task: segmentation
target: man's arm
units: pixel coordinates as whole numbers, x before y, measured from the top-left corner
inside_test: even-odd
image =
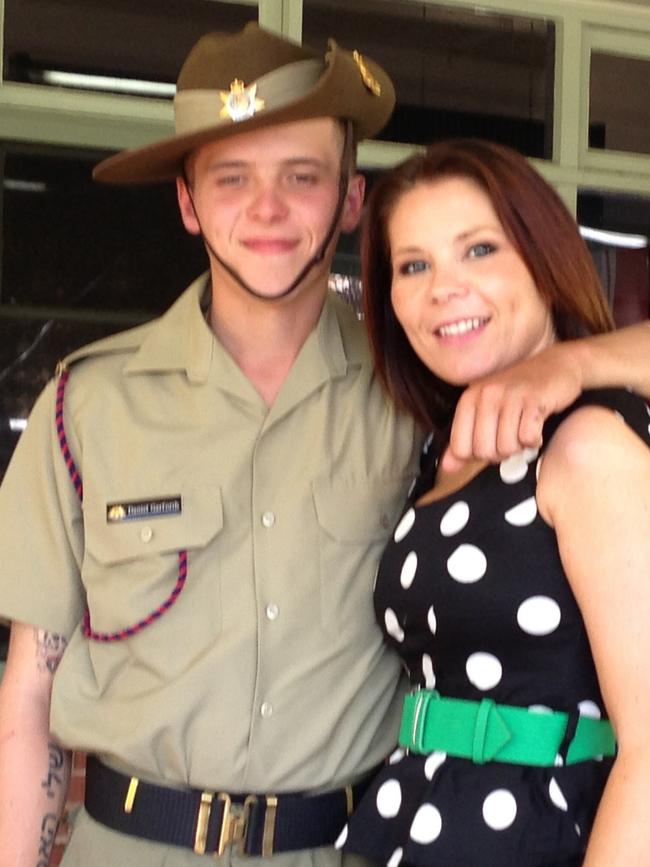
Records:
[[[548,416],[569,406],[584,389],[611,386],[630,386],[646,398],[650,398],[650,320],[615,332],[555,344],[532,358],[473,383],[463,392],[454,417],[449,448],[443,458],[443,467],[450,472],[459,469],[465,461],[475,458],[492,461],[498,461],[526,447],[534,447],[540,444],[543,425]]]
[[[47,867],[60,815],[65,801],[70,771],[70,754],[53,741],[49,732],[49,715],[52,680],[66,644],[64,637],[15,622],[11,631],[7,664],[0,686],[0,842],[0,867]]]

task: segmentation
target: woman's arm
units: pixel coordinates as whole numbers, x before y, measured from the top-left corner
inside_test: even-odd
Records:
[[[459,401],[451,431],[450,446],[443,459],[443,468],[453,471],[471,458],[498,461],[528,446],[537,446],[541,441],[542,427],[549,415],[568,407],[584,389],[611,386],[628,386],[650,399],[650,320],[621,330],[580,340],[557,343],[532,358],[476,382],[467,388]]]
[[[586,625],[605,703],[617,737],[619,750],[598,811],[584,863],[585,867],[628,867],[647,863],[650,850],[650,824],[647,820],[648,791],[650,784],[650,627],[650,448],[611,411],[596,406],[578,409],[557,430],[543,458],[538,487],[538,502],[541,515],[554,527],[564,567]]]
[[[65,646],[65,640],[60,636],[15,622],[12,627],[7,664],[0,686],[0,844],[0,867],[47,867],[68,785],[71,755],[52,740],[49,731],[49,714],[52,680]]]

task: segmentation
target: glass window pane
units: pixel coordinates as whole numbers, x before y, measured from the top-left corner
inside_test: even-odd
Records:
[[[151,315],[167,307],[187,282],[206,267],[202,244],[184,231],[177,210],[174,184],[131,187],[118,187],[93,183],[90,170],[102,155],[95,152],[7,145],[4,160],[2,280],[0,287],[1,305],[24,305],[126,312]]]
[[[554,24],[541,19],[500,15],[480,11],[446,8],[419,2],[391,2],[387,0],[303,0],[303,38],[306,43],[321,47],[326,36],[332,36],[346,48],[355,48],[382,63],[395,81],[399,101],[393,119],[379,138],[410,143],[425,143],[451,135],[475,135],[507,143],[528,156],[549,157],[551,148],[554,53]]]
[[[650,60],[641,59],[592,51],[590,70],[590,96],[589,109],[590,147],[646,154],[650,154],[650,103],[647,96],[650,91]]]
[[[648,241],[650,233],[650,198],[612,193],[596,190],[580,190],[578,197],[578,220],[600,274],[602,282],[616,321],[619,326],[643,320],[650,316],[650,287]]]
[[[4,76],[6,80],[41,83],[43,70],[52,69],[80,73],[112,75],[173,83],[189,49],[200,36],[211,30],[236,31],[249,20],[258,20],[257,6],[206,0],[81,0],[5,0],[4,57]]]

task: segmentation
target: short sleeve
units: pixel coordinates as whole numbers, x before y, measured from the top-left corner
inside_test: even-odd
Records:
[[[85,603],[80,573],[83,545],[83,527],[81,506],[60,450],[55,428],[55,383],[53,380],[39,396],[10,462],[0,490],[0,550],[3,554],[0,572],[0,615],[8,619],[27,623],[68,636],[81,619]]]

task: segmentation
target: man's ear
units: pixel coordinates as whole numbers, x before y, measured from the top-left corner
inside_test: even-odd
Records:
[[[358,224],[362,213],[365,191],[365,177],[360,174],[355,174],[349,179],[347,192],[341,219],[341,231],[348,233],[354,231]]]
[[[178,203],[181,217],[185,229],[192,235],[198,235],[202,232],[197,218],[193,200],[185,179],[181,177],[177,177],[176,182]]]

